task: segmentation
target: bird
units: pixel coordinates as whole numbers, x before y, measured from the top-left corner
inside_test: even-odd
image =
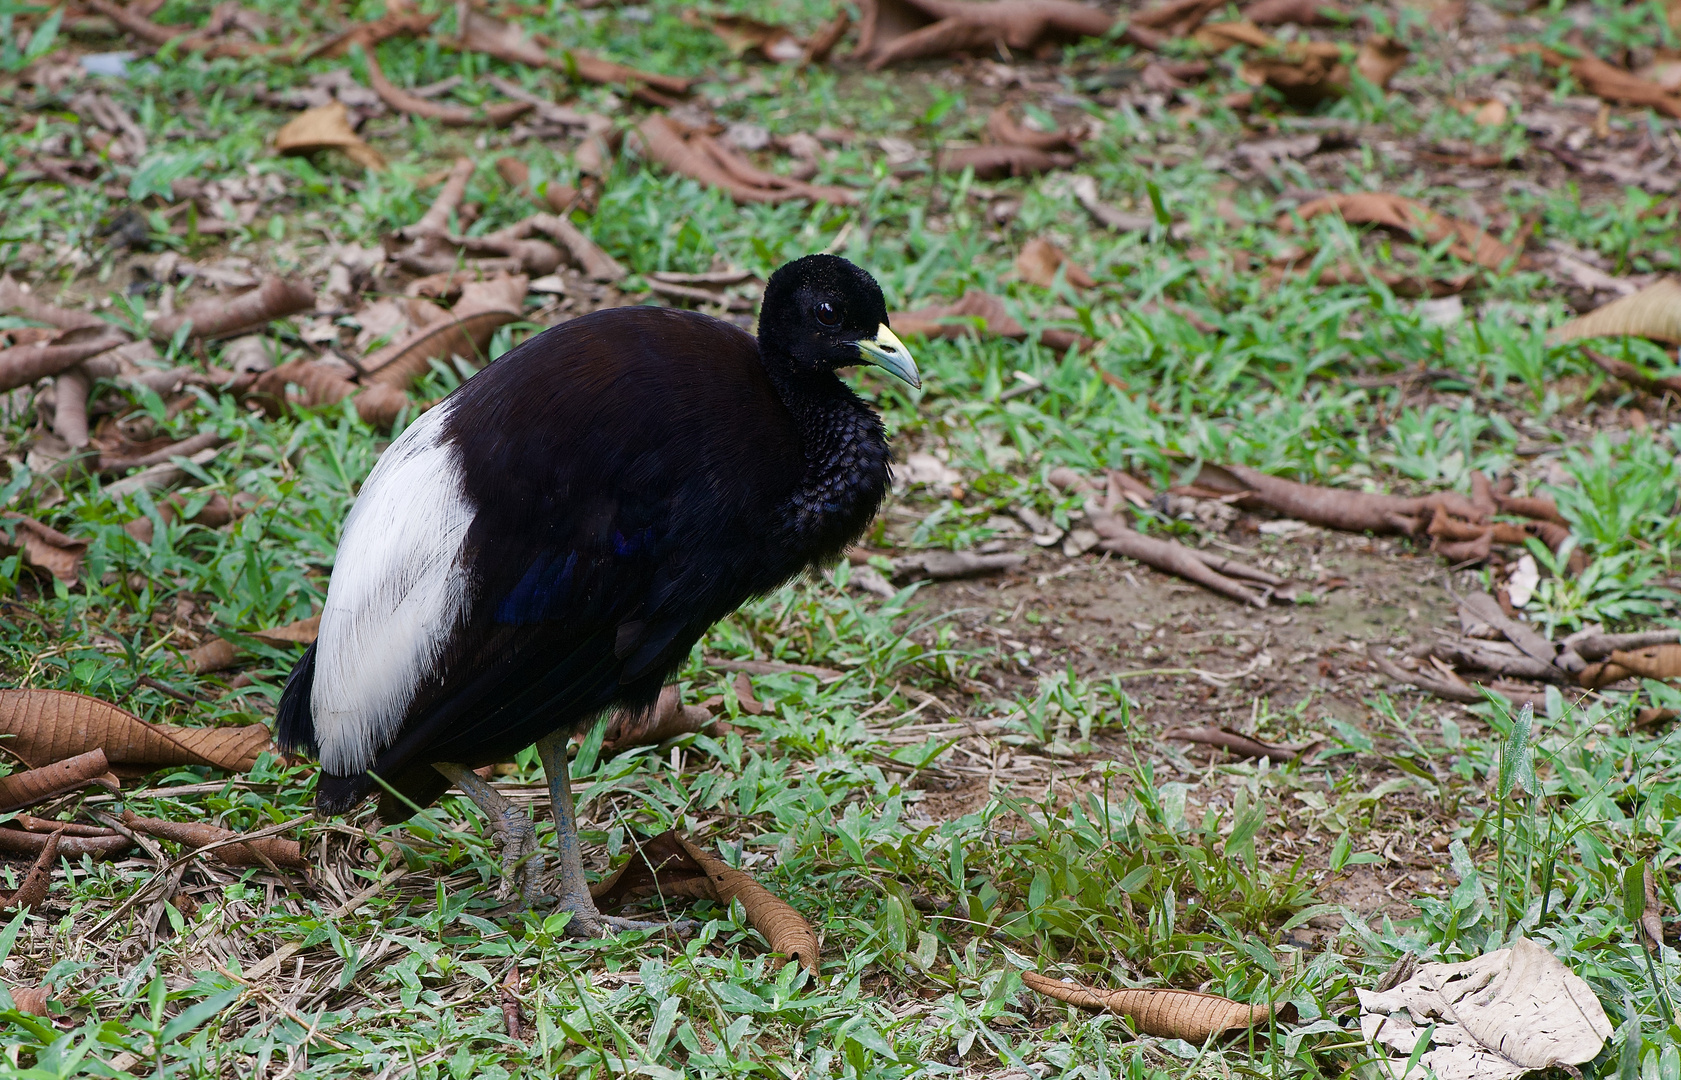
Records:
[[[500,847],[502,895],[571,913],[567,932],[587,938],[657,925],[602,915],[590,898],[581,858],[568,771],[567,742],[612,711],[644,716],[708,628],[746,602],[839,559],[867,528],[889,489],[890,446],[881,416],[836,371],[867,363],[919,390],[922,380],[909,350],[891,329],[882,289],[869,272],[838,256],[817,253],[788,262],[766,280],[756,335],[702,313],[648,306],[603,309],[551,327],[504,353],[416,419],[379,457],[343,523],[317,637],[290,672],[277,709],[276,743],[319,760],[315,805],[318,816],[345,814],[378,792],[380,821],[402,821],[456,786],[481,808]],[[554,895],[540,891],[544,865],[531,820],[473,771],[534,744],[547,777],[559,852]]]

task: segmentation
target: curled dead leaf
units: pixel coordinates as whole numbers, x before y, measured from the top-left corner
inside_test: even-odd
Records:
[[[1258,25],[1277,25],[1282,24],[1315,25],[1334,24],[1342,21],[1345,14],[1337,5],[1320,0],[1256,0],[1240,9],[1243,19]]]
[[[1578,680],[1583,687],[1600,688],[1631,677],[1665,680],[1681,679],[1681,644],[1658,644],[1639,649],[1613,651],[1607,659],[1590,665],[1579,674]]]
[[[1394,496],[1311,485],[1272,476],[1247,466],[1204,463],[1191,487],[1214,497],[1228,497],[1236,505],[1249,508],[1263,507],[1281,515],[1325,527],[1351,532],[1400,533],[1414,535],[1427,526],[1439,505],[1455,516],[1472,521],[1478,512],[1468,499],[1453,491],[1417,497]]]
[[[491,16],[470,6],[462,6],[456,10],[463,23],[458,36],[459,47],[468,51],[480,52],[515,64],[555,70],[571,79],[607,85],[620,85],[629,88],[633,96],[654,105],[667,106],[675,104],[673,97],[687,95],[694,80],[631,68],[605,60],[581,50],[566,50],[560,55],[552,55],[547,51],[548,41],[538,35],[528,35],[519,27]]]
[[[651,114],[638,126],[644,149],[650,158],[671,170],[727,192],[738,203],[777,203],[796,199],[851,204],[858,202],[859,195],[850,189],[812,184],[761,170],[705,133],[687,128],[663,114]]]
[[[618,711],[609,718],[602,743],[602,755],[610,756],[641,746],[656,745],[683,735],[700,732],[721,736],[734,728],[715,719],[707,709],[696,705],[681,705],[679,687],[672,685],[663,688],[653,710],[641,716]]]
[[[279,627],[251,632],[250,636],[265,643],[279,647],[295,644],[312,644],[319,634],[320,615],[314,615]]]
[[[235,772],[249,770],[260,753],[270,748],[269,730],[261,723],[234,727],[198,728],[148,723],[109,703],[80,694],[45,689],[0,689],[0,733],[8,750],[30,764],[55,762],[99,747],[113,765],[154,766],[181,765],[207,765]]]
[[[97,859],[112,858],[127,851],[134,846],[129,838],[110,830],[96,829],[93,835],[78,835],[73,826],[57,821],[45,823],[53,827],[46,830],[34,829],[27,830],[8,826],[0,826],[0,851],[17,855],[38,856],[44,849],[50,837],[55,834],[61,835],[58,850],[60,856],[78,860],[84,855]],[[11,825],[19,823],[15,818]]]
[[[1108,990],[1058,980],[1033,972],[1022,972],[1023,984],[1039,993],[1087,1010],[1111,1012],[1128,1018],[1140,1034],[1181,1039],[1198,1046],[1217,1035],[1245,1030],[1272,1018],[1276,1009],[1267,1005],[1245,1005],[1224,997],[1177,989],[1142,989]],[[1288,1014],[1289,1004],[1276,1010],[1280,1020]]]
[[[0,392],[30,385],[42,378],[55,376],[93,357],[124,344],[128,340],[113,327],[103,325],[67,330],[41,341],[15,345],[0,350]]]
[[[492,335],[497,328],[521,317],[523,300],[529,281],[524,276],[503,276],[496,278],[463,284],[461,297],[452,308],[449,318],[417,329],[365,358],[362,366],[368,383],[401,389],[429,369],[432,360],[458,355],[471,359],[484,359]]]
[[[303,283],[279,277],[269,277],[255,288],[230,299],[211,297],[194,302],[181,312],[154,320],[150,328],[151,336],[157,341],[170,341],[182,326],[190,323],[189,337],[201,340],[232,336],[257,330],[274,320],[315,308],[316,302],[315,292]]]
[[[1380,225],[1409,236],[1422,235],[1428,243],[1435,244],[1452,237],[1455,241],[1449,249],[1455,256],[1489,269],[1497,269],[1516,257],[1519,252],[1478,227],[1440,214],[1411,199],[1383,192],[1369,192],[1334,195],[1309,201],[1293,212],[1305,221],[1322,214],[1335,213],[1351,223]],[[1276,223],[1280,231],[1289,231],[1293,226],[1293,214],[1283,214]]]
[[[68,309],[44,301],[21,285],[9,274],[0,275],[0,309],[34,321],[44,323],[62,330],[104,327],[106,323],[91,312]]]
[[[372,51],[363,54],[371,87],[387,105],[396,110],[450,126],[466,126],[486,123],[498,128],[506,126],[535,107],[530,101],[516,101],[489,105],[481,110],[441,104],[398,87],[388,80],[379,66]]]
[[[1584,1064],[1596,1057],[1614,1031],[1592,987],[1536,942],[1520,936],[1513,945],[1461,963],[1426,962],[1409,978],[1387,991],[1358,990],[1361,1034],[1379,1051],[1385,1072],[1397,1077],[1408,1071],[1450,1080],[1509,1080],[1552,1067]],[[1426,1029],[1434,1029],[1435,1036],[1420,1054],[1421,1037]]]
[[[1014,119],[1008,107],[1000,105],[989,114],[987,132],[994,142],[1004,145],[1028,147],[1046,152],[1061,151],[1074,151],[1078,149],[1078,141],[1074,134],[1060,130],[1045,132],[1026,127]]]
[[[1669,92],[1661,85],[1590,55],[1573,58],[1566,57],[1555,51],[1533,43],[1503,46],[1510,53],[1539,55],[1547,65],[1567,68],[1576,81],[1591,93],[1608,101],[1652,108],[1673,119],[1681,119],[1681,94]]]
[[[228,866],[261,866],[270,863],[277,867],[300,869],[308,865],[302,855],[300,844],[296,841],[277,837],[267,837],[235,843],[222,842],[238,839],[239,833],[206,823],[169,821],[161,819],[139,817],[127,811],[122,816],[123,824],[134,831],[175,842],[190,850],[218,843],[224,844],[207,853]]]
[[[103,750],[96,748],[52,764],[11,774],[0,779],[0,812],[13,811],[32,806],[55,796],[91,785],[103,787],[114,794],[120,789],[116,778],[109,775],[110,767]]]
[[[817,974],[819,957],[817,937],[810,925],[799,913],[744,872],[732,868],[673,830],[639,843],[628,860],[617,871],[591,889],[592,898],[606,911],[647,896],[688,896],[726,905],[739,899],[751,925],[764,936],[772,951],[793,959],[812,974]]]
[[[342,102],[335,101],[326,105],[308,109],[291,119],[276,132],[274,146],[279,154],[305,154],[326,149],[342,150],[354,163],[379,172],[387,168],[384,158],[358,135],[350,124],[348,110]]]
[[[1382,35],[1371,35],[1364,40],[1359,50],[1356,61],[1356,69],[1363,77],[1380,88],[1387,90],[1391,79],[1406,66],[1411,51],[1404,45],[1389,37]]]
[[[0,894],[0,909],[37,909],[44,901],[48,892],[53,868],[58,856],[61,845],[62,831],[56,831],[46,837],[39,855],[16,890],[9,894]]]
[[[1054,153],[1026,146],[992,144],[979,146],[943,148],[938,158],[938,167],[944,172],[961,172],[966,169],[972,169],[977,179],[988,179],[1028,176],[1071,166],[1076,162],[1074,156],[1066,153]]]
[[[1262,758],[1281,763],[1293,761],[1320,743],[1300,747],[1278,746],[1266,743],[1226,727],[1202,726],[1170,731],[1161,736],[1166,740],[1189,742],[1218,747],[1227,750],[1240,757]]]
[[[1068,0],[862,0],[859,38],[853,56],[866,60],[871,70],[912,59],[978,49],[995,50],[1001,47],[1014,51],[1032,51],[1040,47],[1106,35],[1115,23],[1114,17],[1103,10]]]
[[[1620,297],[1582,316],[1570,320],[1549,332],[1549,341],[1556,342],[1596,337],[1637,336],[1673,344],[1681,344],[1681,282],[1673,278],[1663,278],[1629,295]]]
[[[425,35],[440,14],[435,12],[429,14],[416,11],[398,10],[393,6],[379,19],[357,24],[331,37],[303,53],[299,60],[304,62],[320,57],[334,58],[347,54],[354,45],[360,45],[367,51],[380,42],[396,37]]]
[[[767,23],[745,16],[722,14],[705,14],[687,7],[681,13],[683,20],[691,25],[709,30],[721,40],[734,56],[739,58],[751,53],[756,53],[763,58],[777,63],[790,63],[802,61],[805,57],[805,47],[792,32],[785,27]]]
[[[43,1017],[50,1015],[49,1003],[51,995],[50,988],[44,985],[37,987],[10,987],[8,990],[14,1005],[20,1012]]]
[[[24,562],[45,571],[66,584],[74,584],[78,579],[81,560],[90,545],[88,541],[70,537],[34,519],[13,511],[0,512],[0,520],[10,525],[10,530],[0,527],[0,550],[21,551]],[[14,542],[10,544],[5,541],[4,530],[13,533]]]
[[[1095,288],[1096,282],[1084,268],[1073,262],[1062,250],[1049,240],[1040,237],[1030,240],[1022,249],[1015,261],[1015,268],[1023,280],[1035,285],[1049,288],[1055,284],[1058,271],[1062,272],[1067,283],[1079,288]]]

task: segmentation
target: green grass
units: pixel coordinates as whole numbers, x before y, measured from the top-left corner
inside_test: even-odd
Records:
[[[1374,1076],[1351,1020],[1355,996],[1403,953],[1462,960],[1524,932],[1548,944],[1594,987],[1619,1030],[1589,1075],[1681,1077],[1673,949],[1647,966],[1624,904],[1624,877],[1646,863],[1672,911],[1681,767],[1674,736],[1630,726],[1636,706],[1681,704],[1672,686],[1540,716],[1526,738],[1492,705],[1465,712],[1371,695],[1361,727],[1314,703],[1255,707],[1268,736],[1334,735],[1325,750],[1293,766],[1197,765],[1165,746],[1118,682],[1055,665],[1023,689],[968,698],[1002,644],[960,635],[912,590],[884,604],[812,579],[789,587],[716,626],[683,675],[693,699],[719,693],[737,733],[598,761],[578,779],[588,844],[617,858],[635,835],[687,828],[793,902],[820,930],[826,959],[817,979],[771,963],[740,909],[709,911],[698,939],[575,943],[542,914],[498,915],[481,817],[453,797],[393,834],[415,874],[342,919],[324,914],[387,871],[340,822],[303,826],[324,867],[308,885],[192,869],[185,901],[138,904],[97,935],[88,932],[153,877],[149,865],[66,864],[47,915],[15,919],[0,939],[6,980],[53,981],[64,1012],[53,1021],[0,1012],[0,1044],[18,1076],[902,1076],[970,1073],[1106,1078]],[[1052,466],[1128,468],[1166,485],[1211,459],[1364,490],[1468,490],[1470,471],[1521,469],[1558,502],[1590,558],[1586,573],[1544,581],[1537,614],[1551,629],[1675,619],[1677,428],[1627,433],[1618,417],[1634,398],[1544,331],[1568,314],[1549,278],[1529,268],[1484,275],[1458,324],[1436,328],[1387,287],[1270,278],[1266,260],[1292,246],[1317,250],[1320,269],[1342,262],[1444,277],[1467,269],[1450,256],[1318,218],[1304,234],[1274,227],[1291,203],[1267,180],[1235,185],[1203,158],[1245,137],[1239,118],[1217,102],[1240,84],[1220,67],[1187,120],[1088,103],[1098,130],[1081,163],[1109,202],[1143,210],[1155,185],[1175,230],[1104,236],[1053,182],[889,175],[873,140],[890,134],[921,146],[978,135],[998,92],[927,69],[877,75],[742,64],[665,0],[642,8],[560,9],[527,25],[630,64],[706,78],[720,116],[787,134],[831,123],[857,132],[816,178],[858,186],[861,207],[745,206],[621,156],[588,230],[634,273],[707,270],[717,259],[764,275],[790,257],[831,246],[873,270],[895,308],[992,290],[1032,329],[1073,328],[1100,339],[1091,356],[1061,356],[1034,340],[914,342],[927,389],[916,395],[861,376],[904,447],[944,448],[967,482],[961,501],[912,491],[916,545],[968,547],[988,539],[987,518],[1024,502],[1063,519],[1072,507],[1041,480]],[[188,488],[257,495],[258,509],[224,531],[165,523],[144,495],[118,504],[85,475],[49,482],[13,455],[0,502],[90,542],[80,586],[54,586],[12,557],[0,562],[0,667],[7,683],[93,693],[149,719],[212,725],[268,718],[295,654],[242,636],[319,609],[344,513],[385,440],[342,409],[270,421],[212,396],[173,417],[151,395],[132,403],[177,437],[213,427],[234,441]],[[152,226],[148,252],[245,256],[280,271],[307,272],[327,241],[368,245],[418,218],[435,192],[418,182],[459,153],[521,156],[537,181],[576,179],[565,148],[382,116],[365,131],[394,167],[365,176],[337,157],[276,159],[263,142],[286,117],[251,95],[303,85],[335,62],[292,66],[160,55],[101,85],[141,122],[151,149],[88,186],[0,185],[0,260],[47,295],[115,296],[114,318],[160,300],[101,231],[132,203]],[[1109,986],[1174,986],[1295,1005],[1300,1022],[1224,1047],[1133,1036],[1122,1020],[1071,1013],[1022,991],[1022,969],[1050,969]],[[1569,186],[1501,195],[1510,223],[1604,256],[1617,274],[1676,271],[1678,206],[1634,191],[1591,196]],[[243,778],[190,768],[153,776],[127,804],[140,813],[254,829],[309,813],[312,771],[266,757]],[[1452,840],[1435,858],[1450,887],[1406,923],[1366,920],[1325,900],[1330,876],[1386,863],[1383,840],[1406,832]],[[994,743],[1029,764],[965,813],[935,818],[921,809],[958,770],[950,733],[900,729],[936,718],[906,690],[931,691],[1005,727]],[[23,91],[14,75],[48,48],[0,33],[0,158],[19,163],[44,144],[77,157],[86,135],[65,92]],[[169,233],[161,214],[172,177],[272,177],[279,194],[222,242]],[[1322,111],[1406,139],[1522,143],[1521,120],[1487,131],[1431,100],[1363,89]],[[565,82],[446,48],[454,8],[444,7],[437,40],[379,45],[387,77],[414,86],[463,75],[456,102],[480,103],[474,80],[489,70],[559,97]],[[250,685],[185,673],[169,630],[187,603],[248,649]],[[1349,157],[1332,188],[1392,190],[1462,213],[1468,193],[1370,150]],[[704,655],[782,659],[844,670],[840,682],[774,675],[755,682],[771,713],[748,717]],[[1012,279],[1013,254],[1049,233],[1100,281],[1098,290],[1050,292]],[[1600,51],[1662,42],[1650,9],[1601,4]],[[1059,79],[1071,94],[1131,59],[1127,49],[1091,42],[1067,50]],[[468,188],[484,233],[533,209],[483,167]],[[1422,366],[1445,372],[1432,399],[1349,380]],[[307,958],[250,989],[234,976],[287,942]],[[279,26],[326,32],[325,7],[262,0]],[[1411,77],[1445,79],[1440,50],[1414,23]],[[512,970],[527,1022],[523,1043],[504,1034],[501,985]],[[25,404],[0,434],[21,447],[37,419]],[[158,21],[201,22],[204,7],[170,0]],[[611,109],[609,90],[578,87],[579,108]],[[153,515],[154,542],[137,544],[121,525]],[[1325,182],[1291,162],[1279,177],[1307,190]],[[1533,760],[1534,791],[1508,784],[1517,760]],[[1530,61],[1501,59],[1487,69],[1526,80]],[[1002,401],[1020,370],[1044,388]],[[830,13],[813,2],[794,18],[807,31]],[[1636,345],[1631,358],[1668,371],[1656,348]],[[118,38],[71,39],[83,50],[128,47]],[[1285,833],[1328,857],[1289,856]],[[1001,199],[1020,200],[1012,221],[988,217]],[[215,361],[176,343],[169,361]]]

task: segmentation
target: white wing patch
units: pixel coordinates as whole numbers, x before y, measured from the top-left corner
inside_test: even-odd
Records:
[[[386,450],[365,482],[345,524],[320,625],[311,707],[321,764],[332,774],[347,775],[366,770],[397,732],[420,684],[431,672],[469,601],[470,580],[459,554],[474,512],[465,494],[458,454],[443,438],[448,401],[425,413]]]

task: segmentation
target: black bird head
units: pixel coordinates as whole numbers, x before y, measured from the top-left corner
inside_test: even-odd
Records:
[[[914,387],[920,387],[920,377],[909,351],[889,327],[885,301],[879,285],[868,272],[837,256],[819,254],[807,256],[784,265],[771,276],[762,300],[759,328],[760,349],[768,361],[788,363],[795,374],[814,374],[863,363],[876,365]]]

